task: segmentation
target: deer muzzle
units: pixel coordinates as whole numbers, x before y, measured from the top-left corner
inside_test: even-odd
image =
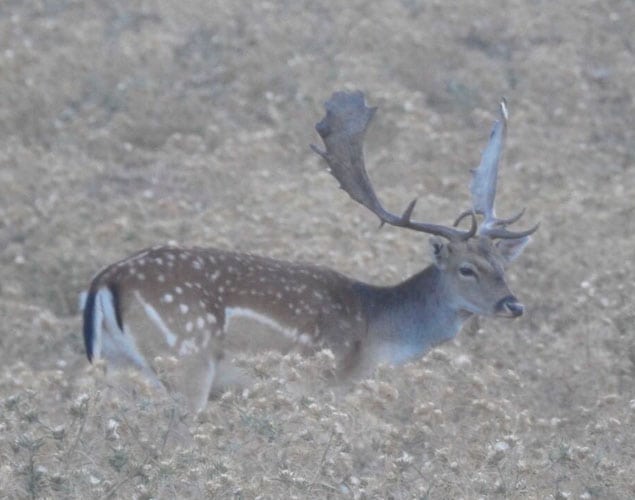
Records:
[[[509,317],[513,318],[518,317],[522,315],[524,311],[524,307],[522,303],[513,295],[509,295],[500,300],[495,307],[495,311],[497,315]]]

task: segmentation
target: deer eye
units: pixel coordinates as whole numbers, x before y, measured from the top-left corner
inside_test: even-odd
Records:
[[[471,278],[476,278],[477,276],[476,271],[471,266],[467,265],[463,265],[459,268],[459,272],[461,276]]]

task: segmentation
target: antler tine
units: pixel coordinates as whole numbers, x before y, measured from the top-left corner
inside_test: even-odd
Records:
[[[508,218],[502,219],[495,218],[494,225],[499,226],[504,226],[512,224],[518,221],[524,214],[527,209],[523,208],[516,214]],[[470,215],[475,212],[472,210],[464,210],[455,220],[453,224],[454,227],[458,226],[462,220],[466,217]],[[482,213],[479,215],[483,215]]]
[[[497,219],[497,224],[499,225],[503,225],[503,226],[512,224],[520,220],[524,214],[527,208],[523,208],[516,214],[508,218],[504,219]]]
[[[323,151],[314,145],[310,145],[313,150],[326,160],[330,172],[339,182],[342,189],[347,192],[352,199],[366,207],[378,216],[382,223],[437,235],[452,240],[464,240],[474,236],[476,229],[476,219],[473,214],[472,228],[468,231],[462,231],[446,226],[412,221],[411,216],[417,200],[411,202],[401,216],[388,212],[382,205],[375,193],[365,168],[363,153],[363,141],[366,130],[376,111],[376,107],[368,108],[365,103],[364,94],[360,91],[352,92],[335,92],[325,104],[326,116],[315,126],[324,143],[327,151]]]
[[[537,223],[531,228],[523,231],[515,232],[509,231],[504,228],[491,228],[486,230],[485,235],[493,239],[516,239],[523,238],[529,236],[535,232],[539,227],[541,223]]]
[[[538,223],[533,227],[527,230],[519,232],[506,231],[505,226],[513,223],[519,220],[525,212],[524,208],[513,216],[506,219],[496,219],[495,224],[500,227],[486,228],[482,228],[479,234],[495,239],[511,239],[522,238],[530,235],[538,229],[540,224]],[[474,211],[466,210],[459,215],[453,224],[455,227],[459,225],[462,220],[466,217],[474,214]]]
[[[461,223],[464,218],[473,214],[475,215],[478,213],[473,210],[465,210],[456,218],[453,224],[454,227],[456,227]]]
[[[518,232],[512,232],[505,229],[506,226],[515,223],[523,216],[525,208],[510,218],[497,218],[495,214],[495,202],[498,168],[507,132],[508,110],[506,100],[502,99],[500,106],[500,120],[495,123],[487,145],[482,155],[480,165],[472,172],[473,176],[470,186],[474,211],[485,216],[478,234],[492,238],[507,239],[521,238],[529,235],[538,229],[538,224],[529,230]],[[455,222],[456,226],[469,212],[463,212]]]

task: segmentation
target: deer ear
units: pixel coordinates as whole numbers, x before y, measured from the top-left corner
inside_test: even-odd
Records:
[[[505,239],[500,240],[496,243],[496,247],[505,261],[507,263],[511,263],[519,257],[530,240],[529,235],[521,238]]]
[[[445,268],[448,256],[449,251],[447,242],[440,238],[434,237],[430,239],[430,243],[432,248],[433,254],[436,263],[441,269]]]

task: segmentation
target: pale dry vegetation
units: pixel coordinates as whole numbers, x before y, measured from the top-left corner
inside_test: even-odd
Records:
[[[632,34],[635,5],[631,1],[581,2],[574,7],[556,2],[472,2],[459,8],[442,2],[261,2],[250,6],[228,1],[5,1],[0,6],[0,498],[285,498],[635,498],[635,343],[634,338],[635,58]],[[280,258],[310,260],[376,283],[396,282],[429,262],[426,238],[389,228],[377,231],[376,221],[341,193],[307,146],[318,140],[312,130],[331,91],[342,87],[363,89],[380,110],[368,138],[367,164],[386,205],[396,211],[417,194],[421,218],[447,223],[466,206],[468,171],[477,161],[502,94],[510,102],[510,133],[499,193],[501,214],[527,204],[527,220],[541,220],[541,230],[511,273],[511,284],[529,311],[518,321],[485,320],[471,323],[455,341],[406,367],[382,367],[374,377],[345,390],[322,382],[332,363],[326,352],[311,360],[269,353],[240,360],[259,382],[253,387],[220,395],[194,422],[174,400],[133,384],[131,393],[113,388],[101,365],[90,367],[84,357],[76,300],[96,269],[144,246],[169,241],[247,250]]]

